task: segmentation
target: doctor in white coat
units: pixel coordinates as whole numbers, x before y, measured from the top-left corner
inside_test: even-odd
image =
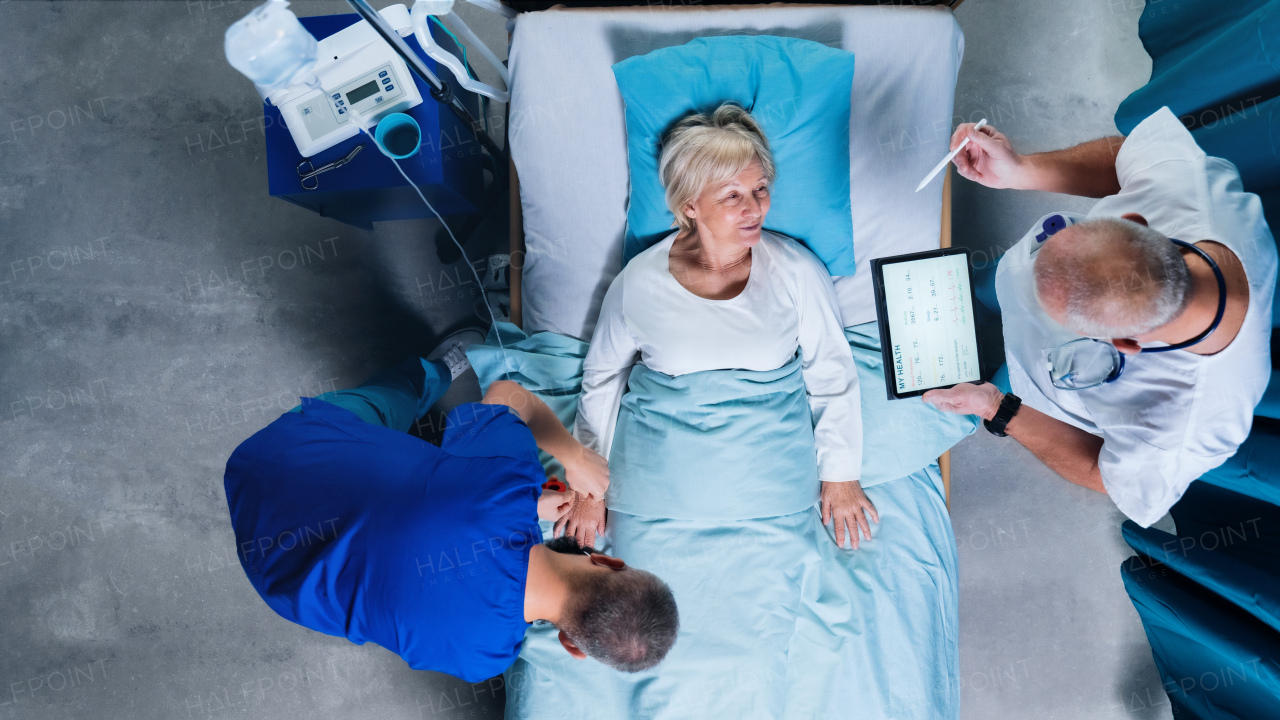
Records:
[[[1229,459],[1249,434],[1253,413],[1270,379],[1271,310],[1277,271],[1277,250],[1257,196],[1243,191],[1237,169],[1227,160],[1207,156],[1167,107],[1144,120],[1128,137],[1103,138],[1061,151],[1022,156],[994,128],[960,125],[951,141],[954,148],[967,136],[972,141],[954,160],[962,176],[989,187],[1038,190],[1102,198],[1085,217],[1063,213],[1047,216],[1003,256],[996,270],[996,292],[1001,310],[1011,393],[1005,394],[991,384],[965,384],[924,394],[924,400],[943,410],[982,416],[989,431],[1014,438],[1066,480],[1109,495],[1121,511],[1144,528],[1159,520],[1198,477]]]

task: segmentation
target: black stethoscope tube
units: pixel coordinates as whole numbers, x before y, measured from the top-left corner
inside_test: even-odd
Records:
[[[1169,238],[1171,242],[1200,256],[1204,261],[1208,263],[1214,274],[1218,285],[1219,299],[1217,310],[1213,321],[1209,327],[1201,333],[1181,343],[1155,348],[1143,348],[1141,352],[1148,353],[1172,351],[1192,346],[1205,340],[1216,330],[1224,317],[1227,299],[1227,288],[1224,276],[1216,262],[1205,252],[1191,243]]]

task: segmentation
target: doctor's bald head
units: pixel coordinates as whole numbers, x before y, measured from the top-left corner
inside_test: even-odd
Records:
[[[1062,230],[1049,238],[1035,255],[1034,275],[1036,295],[1042,307],[1055,321],[1084,336],[1107,339],[1136,337],[1150,332],[1171,321],[1181,313],[1190,295],[1190,274],[1179,249],[1163,234],[1132,220],[1103,218],[1085,221]]]

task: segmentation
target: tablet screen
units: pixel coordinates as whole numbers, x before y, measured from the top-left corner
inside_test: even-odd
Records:
[[[887,262],[881,265],[885,318],[892,352],[886,352],[886,361],[892,360],[891,377],[897,395],[979,380],[980,373],[967,254],[957,253],[897,262]]]

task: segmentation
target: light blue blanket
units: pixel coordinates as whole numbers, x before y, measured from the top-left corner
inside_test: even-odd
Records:
[[[778,516],[752,519],[662,519],[612,511],[603,547],[629,563],[655,572],[672,586],[681,610],[681,635],[667,659],[655,669],[634,675],[619,674],[591,660],[575,661],[561,648],[551,625],[537,622],[528,632],[521,656],[506,674],[507,717],[533,720],[641,718],[884,718],[932,720],[959,716],[958,595],[955,545],[934,458],[974,429],[972,420],[941,414],[916,400],[886,402],[874,325],[846,330],[859,368],[865,428],[863,482],[881,517],[873,538],[856,551],[837,549],[814,507]],[[504,375],[539,393],[571,427],[586,344],[549,333],[529,337],[505,324],[467,352],[484,386]],[[753,478],[720,473],[702,479],[726,495]],[[506,350],[495,347],[499,332]]]
[[[845,329],[859,374],[864,434],[864,455],[860,482],[865,488],[909,475],[934,463],[938,457],[977,428],[976,418],[938,412],[917,398],[887,401],[878,332],[874,322]],[[483,345],[471,346],[468,355],[484,389],[494,380],[507,377],[536,393],[551,406],[566,427],[572,428],[576,415],[576,402],[581,390],[582,363],[588,348],[586,342],[553,333],[539,333],[529,336],[512,324],[498,322]],[[559,472],[550,457],[544,454],[542,460]],[[499,352],[499,338],[506,351]]]
[[[611,483],[606,497],[608,509],[639,516],[697,520],[733,520],[788,515],[810,507],[819,500],[819,481],[812,420],[798,356],[781,368],[764,372],[729,370],[698,372],[672,377],[640,365],[633,366],[618,414],[610,457]],[[715,478],[740,478],[729,489]]]

